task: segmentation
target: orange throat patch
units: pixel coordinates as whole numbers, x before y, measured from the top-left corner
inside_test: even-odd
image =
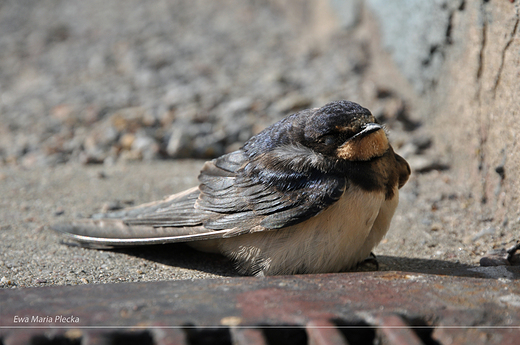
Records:
[[[354,161],[366,161],[376,157],[382,156],[387,150],[389,146],[388,140],[384,130],[381,129],[361,138],[355,138],[352,140],[346,142],[337,149],[336,153],[339,158]]]

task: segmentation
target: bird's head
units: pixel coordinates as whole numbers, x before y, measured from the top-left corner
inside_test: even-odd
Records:
[[[298,183],[313,181],[309,176],[316,173],[315,178],[319,179],[328,174],[348,175],[350,179],[368,190],[385,189],[387,197],[392,197],[395,185],[402,187],[410,174],[410,169],[405,160],[393,152],[383,128],[369,110],[349,101],[336,101],[319,108],[304,110],[289,116],[274,124],[250,139],[242,148],[249,161],[243,168],[247,176],[259,176],[263,182],[275,184],[288,183],[287,181]]]
[[[303,126],[303,144],[308,147],[324,155],[335,158],[352,161],[366,161],[376,157],[382,156],[389,148],[389,143],[385,131],[368,109],[362,107],[355,103],[347,101],[336,101],[328,104],[320,108],[311,111]]]

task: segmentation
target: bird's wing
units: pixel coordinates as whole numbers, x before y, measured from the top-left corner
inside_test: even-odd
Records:
[[[325,174],[317,169],[311,169],[305,160],[313,159],[310,150],[299,147],[285,148],[250,159],[244,151],[240,150],[223,156],[205,164],[199,177],[200,186],[172,196],[160,202],[147,204],[92,219],[79,220],[72,223],[54,225],[54,229],[68,234],[78,241],[111,245],[129,245],[180,242],[229,237],[245,233],[278,229],[301,222],[316,215],[339,199],[347,187],[347,180],[341,176]]]
[[[347,183],[345,177],[324,173],[312,167],[307,160],[316,158],[313,152],[306,148],[286,146],[260,155],[252,159],[247,159],[244,152],[238,151],[205,164],[199,177],[201,193],[196,203],[198,209],[215,213],[214,215],[204,222],[204,226],[209,229],[225,231],[225,237],[251,232],[278,229],[299,223],[316,215],[339,199],[346,189]],[[243,162],[237,170],[235,162]]]

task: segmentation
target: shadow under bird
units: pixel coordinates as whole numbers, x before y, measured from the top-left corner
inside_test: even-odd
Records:
[[[368,257],[387,232],[398,202],[398,191],[406,182],[410,174],[409,164],[393,151],[383,128],[368,110],[355,103],[347,101],[336,101],[319,108],[304,110],[289,116],[272,125],[247,141],[241,149],[204,163],[200,173],[198,186],[168,197],[163,200],[67,223],[57,224],[52,227],[84,245],[124,246],[186,242],[191,246],[202,251],[221,253],[235,262],[237,269],[241,274],[260,275],[336,272],[353,268]]]

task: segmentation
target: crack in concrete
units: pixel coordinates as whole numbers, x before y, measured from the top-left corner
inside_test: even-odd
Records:
[[[518,29],[518,25],[520,21],[518,10],[516,12],[516,19],[513,30],[512,31],[508,41],[502,51],[501,60],[498,72],[495,81],[493,88],[493,97],[494,99],[496,95],[496,91],[501,80],[501,78],[504,66],[506,53],[513,41],[515,36]]]
[[[445,39],[444,43],[447,45],[451,45],[453,43],[452,36],[453,27],[454,15],[455,10],[450,11],[448,21],[448,22],[445,33]]]
[[[488,24],[486,9],[487,0],[483,0],[480,7],[481,14],[483,19],[482,26],[480,48],[478,58],[478,65],[476,77],[477,81],[476,100],[478,105],[477,118],[479,125],[478,168],[481,175],[481,204],[486,204],[488,201],[487,194],[488,180],[486,177],[488,173],[488,168],[486,164],[485,146],[487,141],[488,132],[490,124],[489,119],[482,111],[482,101],[483,83],[482,79],[485,60],[484,54],[487,46]],[[504,68],[506,54],[511,45],[518,30],[520,20],[519,9],[517,6],[516,11],[516,19],[512,30],[510,36],[501,53],[501,61],[492,90],[493,99],[495,98],[497,89],[500,83]]]
[[[487,138],[487,129],[484,122],[482,111],[482,103],[481,99],[482,95],[482,77],[484,65],[484,54],[487,43],[487,21],[485,8],[487,1],[483,0],[480,7],[481,13],[483,19],[481,35],[481,41],[478,59],[478,65],[476,77],[477,81],[476,100],[478,105],[477,112],[477,120],[479,124],[479,131],[478,135],[479,139],[478,156],[478,168],[481,175],[481,204],[487,204],[487,195],[486,191],[487,187],[486,177],[487,171],[485,164],[485,159],[484,148]]]
[[[482,82],[481,78],[483,73],[484,65],[484,54],[487,44],[487,21],[485,8],[486,0],[483,0],[480,9],[482,20],[481,36],[479,53],[478,54],[478,64],[476,76],[477,87],[475,96],[480,108],[481,102],[481,98]]]
[[[487,21],[484,17],[484,20],[482,26],[482,30],[481,43],[478,60],[478,66],[477,73],[476,78],[477,76],[477,81],[481,84],[480,80],[483,72],[484,56],[484,51],[486,46],[487,36]],[[480,90],[481,88],[479,84],[478,91],[478,96],[480,99]]]

